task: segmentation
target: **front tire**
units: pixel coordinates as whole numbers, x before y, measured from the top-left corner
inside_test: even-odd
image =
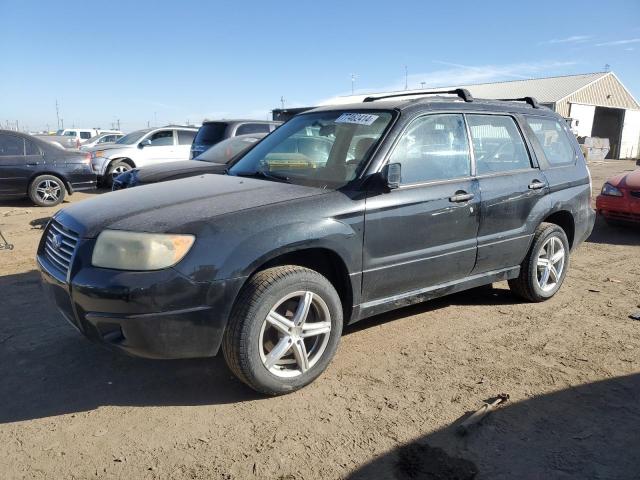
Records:
[[[259,272],[250,279],[239,295],[231,315],[223,340],[223,354],[230,369],[239,379],[255,390],[270,395],[276,395],[295,391],[314,381],[326,368],[336,352],[342,330],[342,306],[336,290],[326,278],[317,272],[303,267],[290,265],[272,268]]]
[[[557,225],[549,223],[542,223],[536,230],[531,247],[521,266],[519,277],[508,282],[513,293],[530,302],[540,302],[548,299],[555,295],[563,283],[569,264],[569,245],[567,237],[563,229]]]
[[[28,192],[29,197],[34,204],[43,207],[51,207],[59,204],[64,200],[66,193],[66,189],[63,181],[58,177],[51,175],[42,175],[35,178],[30,184]]]
[[[113,184],[113,180],[119,175],[132,169],[132,167],[128,162],[116,160],[109,166],[107,174],[104,179],[105,186],[111,188]]]

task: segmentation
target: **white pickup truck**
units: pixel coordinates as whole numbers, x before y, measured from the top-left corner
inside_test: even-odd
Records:
[[[58,130],[55,135],[38,135],[38,138],[61,146],[64,148],[78,149],[84,142],[97,135],[103,133],[115,133],[120,134],[121,132],[114,130],[107,130],[84,128],[72,128],[70,129],[66,129]]]

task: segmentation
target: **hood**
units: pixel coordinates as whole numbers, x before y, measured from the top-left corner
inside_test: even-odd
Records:
[[[102,150],[107,151],[120,149],[124,149],[129,150],[127,149],[137,148],[137,144],[133,144],[129,145],[125,144],[109,143],[111,144],[106,144],[98,146],[88,147],[93,151],[97,151]]]
[[[635,171],[629,173],[625,173],[617,175],[608,179],[607,182],[617,188],[628,189],[640,189],[640,169],[636,169]]]
[[[138,169],[136,177],[140,183],[153,183],[174,178],[179,178],[186,176],[208,173],[222,173],[227,167],[226,165],[200,161],[180,161],[161,163],[156,165],[148,166]]]
[[[223,175],[202,175],[107,193],[72,205],[60,211],[56,216],[58,220],[85,238],[95,238],[104,228],[157,233],[171,232],[176,233],[197,233],[189,230],[189,224],[248,209],[331,192],[325,189],[295,185],[272,181]]]

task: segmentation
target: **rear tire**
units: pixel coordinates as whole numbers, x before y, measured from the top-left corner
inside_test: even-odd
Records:
[[[128,163],[124,161],[120,160],[115,160],[109,167],[107,173],[104,177],[103,182],[105,186],[111,188],[113,183],[113,179],[122,173],[131,170],[133,167]]]
[[[289,265],[272,268],[259,272],[251,278],[239,294],[224,335],[222,347],[225,359],[230,369],[238,378],[256,391],[270,395],[277,395],[294,391],[311,383],[324,371],[336,352],[342,331],[342,308],[339,296],[332,284],[318,272],[298,266]]]
[[[542,223],[536,230],[530,250],[522,263],[519,276],[515,279],[509,280],[509,286],[513,293],[526,300],[533,302],[545,301],[555,295],[563,283],[569,264],[569,244],[564,230],[556,224]]]
[[[58,177],[51,175],[41,175],[34,179],[29,186],[28,195],[32,202],[37,205],[43,207],[50,207],[60,204],[64,199],[66,195],[66,189],[63,181]]]

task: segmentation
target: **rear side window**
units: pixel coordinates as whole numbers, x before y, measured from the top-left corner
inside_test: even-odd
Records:
[[[192,144],[197,132],[193,131],[183,130],[178,130],[178,141],[179,145],[190,145]]]
[[[40,151],[38,147],[31,141],[25,139],[25,154],[28,155],[40,155]]]
[[[456,114],[439,114],[424,116],[413,121],[408,128],[402,135],[390,158],[388,163],[401,163],[402,184],[406,184],[465,177],[470,175],[470,155],[465,126],[462,115]]]
[[[270,133],[270,128],[269,124],[261,124],[247,123],[239,126],[236,131],[236,135],[240,135],[258,133]]]
[[[556,166],[567,165],[575,163],[575,152],[568,138],[565,130],[557,120],[537,117],[526,117],[527,122],[535,134],[543,149],[546,158],[551,166]]]
[[[21,137],[17,137],[12,135],[8,135],[0,134],[0,156],[24,156],[24,141]]]
[[[168,146],[173,145],[173,132],[171,129],[166,131],[160,131],[153,134],[150,138],[152,146]]]
[[[467,119],[471,134],[478,175],[496,173],[531,168],[531,162],[521,134],[513,119],[507,116],[489,115],[474,115],[467,115]]]
[[[91,132],[83,131],[81,132],[80,133],[80,138],[83,139],[90,139],[92,135],[91,136]]]
[[[198,131],[193,143],[205,145],[213,145],[224,139],[227,124],[223,122],[210,122],[202,125]]]

